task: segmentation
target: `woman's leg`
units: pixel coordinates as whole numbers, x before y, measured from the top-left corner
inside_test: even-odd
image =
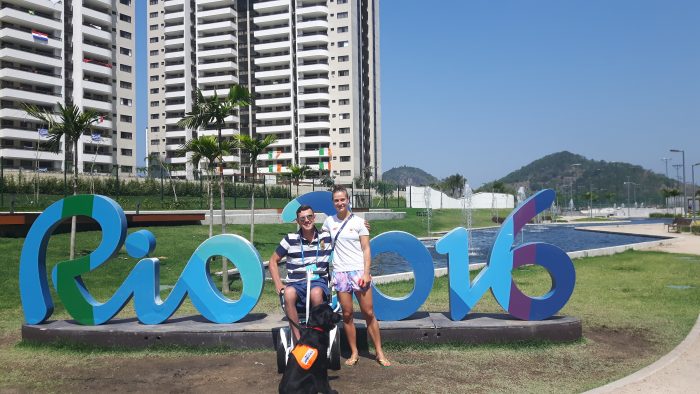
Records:
[[[338,292],[337,294],[342,310],[342,316],[344,325],[344,329],[351,352],[350,360],[356,359],[358,356],[358,352],[356,340],[356,331],[353,319],[353,304],[352,293],[344,292]]]
[[[379,325],[374,313],[373,306],[372,293],[371,288],[365,291],[358,291],[354,293],[357,298],[360,306],[360,309],[366,321],[367,326],[367,330],[373,342],[376,352],[377,360],[386,360],[381,344],[380,332]]]

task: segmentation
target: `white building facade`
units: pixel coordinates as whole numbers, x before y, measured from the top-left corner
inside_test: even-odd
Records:
[[[193,167],[177,148],[195,135],[216,135],[216,130],[187,130],[177,127],[176,122],[192,109],[194,91],[199,87],[207,98],[215,93],[225,95],[232,83],[242,85],[252,92],[254,103],[229,116],[222,132],[224,139],[240,133],[260,138],[273,133],[278,141],[258,158],[259,173],[276,174],[286,173],[291,165],[308,166],[319,175],[327,174],[335,177],[336,183],[350,183],[354,177],[365,175],[374,178],[381,176],[381,144],[378,41],[378,0],[219,0],[166,1],[149,0],[149,112],[148,143],[149,153],[156,153],[172,167],[174,176],[191,178]],[[235,155],[224,158],[229,163],[236,163],[244,169],[249,165]],[[227,165],[224,175],[241,172]]]
[[[79,171],[112,174],[117,171],[124,175],[135,174],[136,166],[134,26],[134,6],[131,0],[86,0],[61,2],[44,0],[4,0],[0,6],[0,123],[0,154],[4,168],[49,171],[60,171],[64,169],[65,152],[51,153],[38,146],[42,139],[37,131],[44,126],[21,110],[20,103],[30,103],[49,110],[57,110],[57,102],[64,104],[73,102],[83,110],[92,109],[101,116],[92,133],[86,131],[78,148]],[[69,156],[68,170],[72,169]]]

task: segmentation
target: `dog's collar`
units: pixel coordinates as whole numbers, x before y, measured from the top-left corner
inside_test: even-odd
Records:
[[[307,328],[315,330],[321,332],[325,332],[321,327],[315,326],[308,326]]]

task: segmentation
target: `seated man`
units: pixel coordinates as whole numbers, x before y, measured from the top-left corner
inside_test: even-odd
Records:
[[[280,244],[269,260],[269,270],[278,295],[283,288],[287,314],[292,321],[298,321],[298,314],[296,309],[297,299],[302,304],[306,303],[307,292],[306,273],[307,267],[313,271],[326,271],[323,275],[312,280],[310,299],[311,306],[315,306],[324,302],[329,297],[328,278],[328,268],[332,247],[330,234],[326,232],[319,233],[315,226],[315,214],[310,206],[302,205],[296,211],[297,218],[296,220],[300,227],[298,232],[288,234],[281,240]],[[278,263],[285,255],[287,271],[286,288],[280,278]],[[290,324],[294,337],[298,340],[300,336],[299,330]]]

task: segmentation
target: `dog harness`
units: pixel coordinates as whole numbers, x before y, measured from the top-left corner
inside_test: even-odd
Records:
[[[302,369],[307,370],[311,368],[316,360],[318,355],[318,351],[317,349],[304,344],[297,344],[292,351],[293,355]]]

